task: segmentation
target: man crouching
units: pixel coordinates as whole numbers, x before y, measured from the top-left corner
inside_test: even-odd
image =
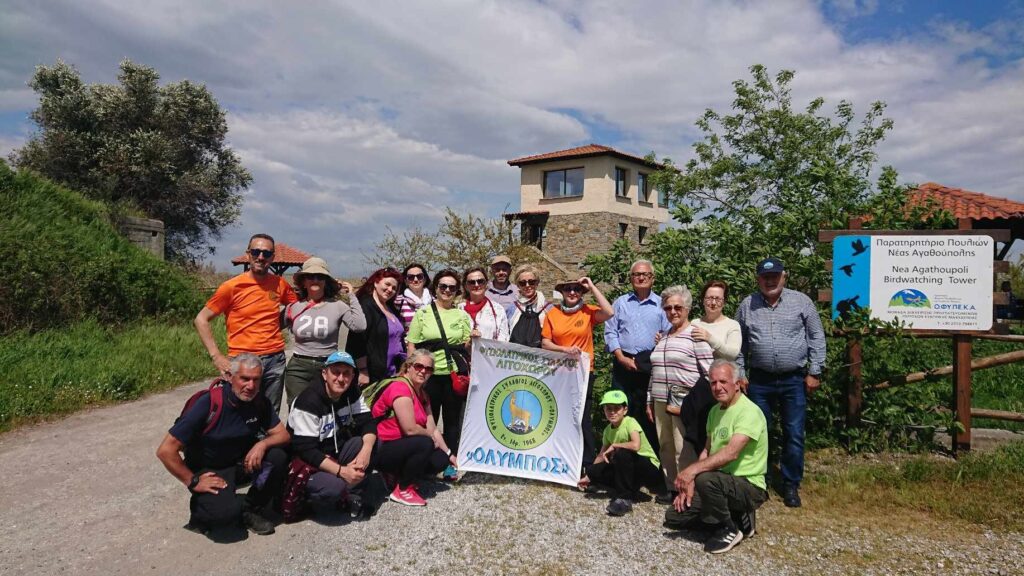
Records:
[[[231,360],[230,382],[218,382],[188,406],[169,431],[157,450],[157,456],[171,474],[184,484],[192,495],[190,502],[191,517],[185,528],[205,534],[214,527],[237,525],[240,519],[249,530],[262,535],[274,533],[274,523],[264,516],[264,512],[274,496],[280,493],[281,485],[287,474],[287,455],[281,447],[289,443],[289,434],[270,404],[260,392],[262,362],[258,356],[244,352]],[[252,484],[242,504],[235,496],[236,484],[252,478]]]
[[[767,471],[768,439],[766,421],[762,411],[742,393],[737,378],[739,370],[735,363],[717,359],[710,367],[709,378],[712,392],[718,404],[711,408],[707,424],[707,442],[699,460],[678,474],[675,485],[679,492],[672,508],[666,512],[665,526],[672,529],[695,528],[702,523],[713,531],[711,538],[705,543],[705,551],[714,554],[727,552],[744,538],[755,534],[755,511],[767,498],[765,475]]]

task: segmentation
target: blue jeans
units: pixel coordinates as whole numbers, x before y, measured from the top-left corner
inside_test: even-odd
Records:
[[[783,374],[774,374],[751,368],[749,378],[748,397],[761,409],[765,416],[769,430],[772,426],[772,405],[777,403],[779,408],[783,438],[780,466],[782,478],[787,483],[798,487],[802,481],[804,466],[805,423],[806,415],[806,390],[803,372],[794,372]]]
[[[282,350],[282,352],[264,355],[260,356],[263,367],[261,383],[261,389],[266,397],[269,399],[273,406],[274,414],[279,414],[282,400],[283,388],[283,382],[282,378],[286,363],[285,354]]]

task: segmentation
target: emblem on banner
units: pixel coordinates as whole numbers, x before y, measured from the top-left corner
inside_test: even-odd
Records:
[[[525,375],[516,375],[500,380],[487,397],[485,421],[490,432],[499,443],[511,449],[524,450],[535,448],[543,444],[554,431],[558,416],[557,402],[551,390],[539,379]]]

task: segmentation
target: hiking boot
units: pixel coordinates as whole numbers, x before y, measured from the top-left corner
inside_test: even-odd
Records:
[[[743,540],[743,533],[735,527],[723,526],[717,530],[705,544],[704,551],[713,554],[718,554],[726,552],[730,550]]]
[[[739,513],[733,513],[732,516],[734,522],[742,533],[744,537],[748,539],[754,536],[756,532],[756,511],[751,510],[751,511]]]
[[[243,523],[247,529],[258,535],[269,535],[275,533],[275,526],[272,522],[257,512],[246,510],[243,513]]]
[[[783,489],[783,502],[786,507],[795,508],[799,508],[802,504],[797,485],[791,484],[787,484]]]
[[[407,506],[426,506],[426,502],[419,494],[415,485],[410,485],[404,489],[397,485],[388,498],[392,501]]]
[[[445,469],[442,474],[442,478],[444,481],[451,482],[458,480],[458,472],[457,468],[453,465],[449,464]]]
[[[674,491],[666,491],[656,495],[654,500],[656,504],[661,505],[672,505],[678,493]]]
[[[628,500],[621,498],[616,498],[611,501],[606,508],[607,513],[612,516],[623,516],[632,511],[632,503]]]

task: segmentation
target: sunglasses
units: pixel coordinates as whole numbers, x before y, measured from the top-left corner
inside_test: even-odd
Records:
[[[487,280],[485,279],[474,279],[472,280],[467,280],[465,281],[466,285],[471,286],[481,286],[486,284]]]
[[[271,258],[274,254],[274,250],[269,250],[257,249],[253,248],[248,250],[249,254],[252,258],[259,258],[261,255],[265,258]]]
[[[510,266],[506,264],[497,264],[491,266],[492,271],[502,271],[507,272],[511,271],[511,266]]]
[[[520,280],[517,282],[518,286],[523,287],[530,286],[532,287],[538,285],[538,280],[534,279],[530,279],[526,280]]]
[[[583,287],[578,284],[573,285],[568,285],[563,287],[562,292],[583,293]]]
[[[458,284],[438,284],[438,292],[449,292],[453,293],[458,291]]]
[[[421,363],[413,363],[412,368],[418,372],[433,373],[434,369],[433,365],[425,365]]]
[[[421,273],[417,274],[406,274],[406,280],[410,282],[418,281],[422,281],[425,279],[425,275]]]
[[[681,312],[688,309],[687,307],[680,305],[667,305],[662,307],[666,313],[671,312]]]

